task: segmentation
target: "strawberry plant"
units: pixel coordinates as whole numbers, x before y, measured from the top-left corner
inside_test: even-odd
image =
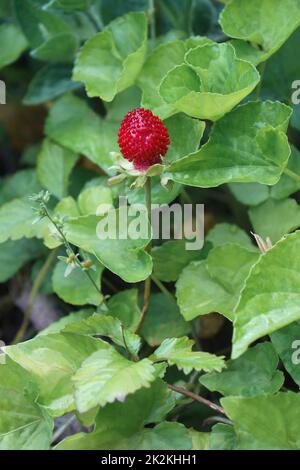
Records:
[[[0,127],[0,353],[0,450],[223,450],[300,449],[300,393],[300,212],[300,130],[299,95],[300,67],[295,54],[300,36],[300,0],[125,0],[2,0],[0,7],[0,62],[1,84]],[[165,213],[154,216],[162,204],[171,222],[167,227]]]

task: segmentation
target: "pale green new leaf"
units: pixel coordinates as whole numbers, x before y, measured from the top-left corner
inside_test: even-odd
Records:
[[[288,235],[277,243],[273,248],[259,258],[258,262],[252,268],[246,282],[235,311],[232,358],[236,358],[245,352],[249,345],[257,339],[273,332],[295,321],[300,319],[299,303],[300,299],[300,232],[296,232]]]
[[[250,397],[268,393],[273,394],[279,390],[283,384],[284,380],[284,376],[282,372],[277,370],[278,362],[278,357],[274,348],[271,343],[267,342],[259,344],[245,352],[242,356],[234,360],[230,360],[226,362],[226,369],[219,373],[213,372],[200,377],[200,382],[211,391],[217,391],[221,393],[225,396],[229,395]]]
[[[276,184],[287,163],[290,153],[289,145],[285,134],[291,112],[290,108],[280,103],[265,102],[250,102],[239,107],[224,117],[214,125],[209,141],[201,147],[199,151],[189,155],[172,163],[167,174],[174,181],[192,186],[205,187],[219,186],[220,184],[234,182],[257,182],[263,184]]]
[[[97,34],[86,42],[79,54],[76,61],[73,76],[74,80],[84,82],[87,92],[90,97],[99,97],[106,101],[112,101],[116,94],[133,85],[145,59],[147,44],[147,25],[146,16],[142,13],[130,13],[113,21],[104,31]]]
[[[172,105],[165,102],[159,93],[159,85],[166,74],[175,66],[183,64],[185,54],[190,48],[211,43],[211,39],[198,37],[200,38],[193,38],[183,41],[178,40],[169,42],[158,47],[149,55],[138,78],[138,84],[142,90],[142,106],[151,110],[162,119],[165,119],[175,113],[177,112]]]
[[[109,337],[116,344],[123,347],[132,354],[136,355],[140,349],[141,343],[140,337],[124,327],[119,319],[108,315],[104,315],[95,313],[95,314],[86,319],[72,323],[68,323],[63,332],[68,332],[90,336],[100,336]]]
[[[206,260],[192,262],[184,269],[179,278],[176,285],[176,293],[181,313],[186,320],[192,320],[198,316],[214,312],[221,313],[231,320],[233,319],[233,311],[245,281],[253,264],[259,259],[259,252],[254,248],[246,248],[240,245],[234,244],[225,244],[217,246],[210,251]]]
[[[203,370],[207,372],[215,370],[220,371],[225,366],[223,356],[218,357],[212,354],[200,351],[192,351],[192,348],[194,341],[185,336],[180,338],[169,338],[163,341],[159,348],[155,350],[151,358],[156,361],[167,361],[171,365],[175,365],[186,374],[188,374],[193,370],[199,371]]]
[[[156,378],[155,369],[149,359],[143,359],[137,362],[133,362],[127,359],[116,351],[114,347],[107,345],[107,348],[97,351],[91,355],[85,360],[72,378],[75,394],[76,405],[79,412],[83,413],[99,405],[103,408],[107,403],[111,403],[117,400],[123,402],[128,394],[133,393],[143,387],[149,387],[150,383]]]
[[[237,436],[239,449],[244,450],[300,450],[300,424],[297,413],[300,405],[300,394],[289,392],[280,392],[274,395],[263,395],[249,398],[241,397],[227,397],[222,399],[221,403],[224,408],[227,415],[234,423],[234,428]]]
[[[38,156],[37,165],[37,175],[42,186],[59,199],[61,199],[67,195],[70,174],[78,159],[79,155],[56,144],[45,138],[41,151]]]
[[[188,51],[185,56],[186,63],[172,68],[162,81],[158,91],[166,102],[174,107],[177,111],[181,111],[193,117],[215,121],[231,110],[249,94],[255,87],[259,80],[259,75],[253,65],[236,57],[234,48],[228,43],[202,45]]]

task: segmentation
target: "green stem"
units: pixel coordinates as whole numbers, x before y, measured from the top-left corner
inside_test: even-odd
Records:
[[[256,88],[256,95],[255,99],[258,100],[260,99],[260,95],[263,81],[265,71],[266,63],[267,62],[264,62],[260,64],[258,68],[259,70],[260,76],[260,80]]]
[[[166,297],[173,303],[177,304],[175,296],[170,292],[156,276],[152,274],[151,276],[152,280]]]
[[[13,340],[11,344],[16,344],[22,340],[26,332],[29,323],[33,305],[34,301],[45,278],[55,258],[57,253],[57,249],[50,252],[36,279],[34,283],[30,294],[28,303],[23,319],[22,323]]]
[[[150,36],[152,40],[154,40],[156,36],[156,32],[155,13],[155,5],[154,0],[149,0],[149,6],[150,24]]]
[[[84,273],[100,295],[102,296],[102,292],[101,291],[94,280],[89,271],[85,270],[82,269],[82,266],[80,260],[78,260],[74,251],[70,244],[66,238],[62,230],[55,222],[50,214],[46,205],[43,206],[46,215],[52,224],[53,224],[60,235],[63,241],[66,248],[74,257],[76,264]]]
[[[283,172],[288,176],[295,181],[300,184],[300,175],[297,174],[288,168],[285,168]]]
[[[148,309],[151,290],[151,275],[145,280],[144,287],[144,301],[139,322],[135,333],[139,333],[143,325],[146,315]],[[146,205],[149,223],[151,224],[151,179],[152,178],[148,177],[145,184],[145,189]],[[147,253],[151,256],[152,242],[151,239],[146,249]]]

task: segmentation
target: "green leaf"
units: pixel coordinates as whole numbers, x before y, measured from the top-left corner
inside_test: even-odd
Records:
[[[240,228],[236,225],[227,223],[219,223],[214,226],[208,233],[205,240],[211,242],[214,247],[221,246],[227,244],[237,244],[245,248],[254,248],[250,238],[245,231]]]
[[[232,358],[236,358],[245,352],[248,346],[257,339],[273,332],[295,321],[300,319],[298,304],[300,297],[299,283],[300,261],[299,253],[300,247],[300,231],[286,236],[281,240],[270,250],[259,258],[258,262],[252,268],[246,282],[235,311]]]
[[[118,224],[117,227],[116,239],[111,237],[104,239],[97,238],[97,227],[100,220],[105,226],[109,216],[105,216],[102,218],[95,216],[87,216],[67,221],[64,226],[65,234],[69,242],[90,253],[94,254],[102,264],[127,282],[137,282],[146,279],[150,274],[152,270],[152,261],[150,256],[144,250],[149,243],[149,239],[139,238],[135,240],[130,238],[121,239],[118,233]],[[128,227],[136,218],[128,216]],[[115,211],[117,222],[119,217],[119,210]],[[126,236],[126,233],[121,232],[121,236]],[[150,231],[146,222],[148,235]],[[141,216],[146,218],[146,213]]]
[[[5,353],[12,359],[32,374],[39,387],[39,403],[45,407],[53,416],[60,416],[75,409],[75,403],[73,393],[73,389],[71,378],[80,367],[84,360],[98,350],[108,347],[107,343],[93,338],[67,333],[57,333],[59,334],[40,335],[31,340],[14,346],[10,346],[3,348]]]
[[[81,84],[71,81],[71,67],[64,64],[48,64],[41,68],[36,74],[30,83],[26,94],[22,102],[26,105],[36,105],[50,101],[65,93],[79,88]]]
[[[216,247],[210,251],[206,260],[192,262],[182,272],[176,285],[178,303],[181,313],[186,320],[192,320],[198,316],[214,312],[221,313],[231,320],[233,319],[233,311],[245,281],[253,264],[259,259],[259,253],[255,248],[249,249],[236,244],[225,244]]]
[[[285,174],[282,174],[281,178],[275,185],[270,188],[270,196],[275,199],[283,199],[289,196],[294,193],[300,189],[300,184],[296,181]],[[291,144],[291,155],[288,162],[287,169],[288,169],[299,175],[300,173],[300,152]]]
[[[175,303],[170,301],[163,293],[156,293],[151,295],[148,309],[141,333],[149,345],[153,347],[159,345],[166,339],[170,337],[178,337],[189,334],[191,330],[190,325],[186,322],[184,320],[180,314],[179,308]]]
[[[217,120],[230,111],[254,89],[259,80],[259,75],[254,66],[248,62],[238,59],[235,55],[234,47],[227,43],[221,44],[209,44],[191,49],[185,56],[185,64],[177,66],[170,70],[161,83],[159,90],[160,94],[164,100],[178,111],[182,111],[191,116],[202,119]]]
[[[45,222],[44,220],[34,224],[36,220],[36,215],[32,208],[31,202],[27,198],[14,199],[0,207],[0,224],[1,228],[0,239],[0,243],[4,242],[9,239],[14,240],[18,240],[24,237],[29,238],[37,237],[42,238]]]
[[[193,446],[193,450],[209,450],[209,447],[210,433],[203,432],[199,432],[193,429],[189,429],[192,438]]]
[[[239,202],[245,205],[250,206],[255,206],[262,203],[268,199],[270,192],[270,190],[268,186],[257,183],[231,183],[228,185],[230,191]],[[280,180],[274,187],[286,176],[282,175]]]
[[[200,382],[211,391],[217,391],[221,393],[225,396],[230,395],[250,397],[268,393],[273,394],[279,390],[282,386],[284,381],[284,376],[282,372],[277,370],[278,362],[278,357],[274,348],[271,343],[266,342],[259,344],[245,352],[242,356],[234,360],[230,360],[226,362],[226,369],[219,373],[213,372],[200,377]]]
[[[64,220],[66,218],[72,217],[76,217],[80,216],[76,202],[73,198],[69,196],[60,200],[53,210],[52,217],[57,217]],[[57,229],[50,221],[45,227],[43,233],[44,243],[49,249],[53,249],[63,244],[61,237]]]
[[[271,338],[272,342],[284,365],[284,366],[295,382],[300,386],[300,370],[299,366],[300,328],[300,321],[292,323],[286,327],[279,330],[271,334]]]
[[[37,48],[50,38],[54,37],[62,33],[70,32],[70,27],[61,17],[51,12],[45,10],[32,0],[14,0],[14,7],[17,19],[21,27],[23,32],[32,48]]]
[[[294,230],[300,226],[300,208],[295,200],[291,199],[286,199],[277,201],[269,198],[267,201],[260,205],[249,210],[249,216],[255,232],[265,239],[269,236],[274,244],[284,235]]]
[[[0,69],[16,61],[24,51],[27,47],[27,41],[19,27],[13,24],[2,24],[0,27],[0,42],[1,46],[0,57]]]
[[[291,101],[291,97],[294,92],[292,86],[293,81],[299,77],[299,63],[294,60],[294,52],[300,40],[300,31],[298,28],[287,41],[266,63],[262,83],[261,94],[263,98],[276,99],[289,103]]]
[[[62,317],[58,320],[52,323],[47,327],[38,333],[39,336],[44,335],[60,333],[66,326],[70,323],[74,324],[75,322],[79,322],[84,319],[86,319],[93,315],[94,309],[90,308],[85,308],[75,312],[67,314],[67,315]]]
[[[61,199],[68,194],[67,193],[70,174],[79,157],[77,154],[58,145],[47,139],[45,139],[41,151],[38,157],[37,166],[37,173],[40,183],[51,193],[59,199]]]
[[[55,8],[59,9],[60,8],[64,10],[65,11],[82,10],[84,11],[88,9],[91,5],[93,1],[94,0],[49,0],[49,3],[45,6],[48,8]]]
[[[192,348],[194,341],[185,336],[180,338],[169,338],[163,341],[159,348],[155,350],[154,354],[150,357],[154,360],[159,361],[166,360],[171,365],[175,365],[186,374],[189,374],[192,370],[201,371],[211,371],[215,370],[220,371],[224,366],[223,356],[218,357],[209,353],[196,351],[192,351]]]
[[[41,243],[35,240],[20,239],[22,240],[14,241],[9,240],[4,243],[0,243],[0,283],[4,282],[14,276],[14,274],[18,272],[21,267],[27,263],[27,262],[39,257],[44,252],[43,247]]]
[[[300,394],[290,392],[284,393],[280,392],[274,395],[264,395],[256,397],[247,398],[241,397],[225,397],[221,401],[226,413],[233,421],[239,444],[239,449],[256,450],[295,450],[300,448],[299,427],[300,425],[295,412],[300,405]]]
[[[138,335],[129,330],[124,328],[121,321],[117,318],[107,315],[103,315],[95,313],[95,314],[86,319],[72,323],[68,323],[64,329],[64,332],[68,332],[90,336],[101,336],[108,337],[116,344],[128,350],[132,354],[137,355],[141,345],[141,341]]]
[[[109,310],[109,315],[116,317],[121,321],[125,328],[135,331],[138,325],[140,318],[141,313],[138,304],[138,289],[127,289],[113,295],[108,301],[107,305]]]
[[[275,52],[276,52],[300,24],[300,6],[298,0],[287,0],[283,2],[279,0],[255,0],[246,3],[242,0],[234,0],[227,4],[222,13],[220,19],[220,23],[225,34],[231,37],[250,42],[254,46],[259,46],[257,49],[257,62],[264,62]]]
[[[78,267],[72,270],[70,274],[66,277],[65,275],[67,267],[66,263],[60,260],[56,265],[54,269],[52,280],[54,292],[64,301],[73,305],[83,305],[87,304],[92,305],[99,305],[103,300],[102,294],[97,290],[95,286],[83,271]],[[101,286],[100,282],[103,268],[98,262],[94,263],[97,272],[91,270],[88,272],[100,290]]]
[[[105,24],[120,16],[132,11],[141,11],[149,9],[149,0],[126,0],[126,2],[123,0],[114,0],[113,4],[110,0],[101,0],[101,15]]]
[[[76,153],[85,155],[86,157],[106,170],[113,164],[110,156],[110,152],[119,150],[117,143],[117,135],[119,123],[115,123],[102,119],[82,100],[71,95],[66,95],[57,101],[50,111],[46,123],[46,133],[52,140]]]
[[[14,199],[32,195],[34,193],[38,193],[42,189],[39,183],[37,178],[36,171],[31,169],[18,171],[6,179],[1,183],[0,196],[0,203],[1,205]]]
[[[141,105],[145,108],[152,110],[154,114],[158,115],[161,119],[165,119],[175,113],[176,111],[172,105],[166,103],[159,93],[159,85],[166,74],[174,67],[183,63],[186,52],[192,47],[199,45],[204,45],[212,42],[207,38],[191,38],[185,41],[173,41],[159,46],[149,55],[138,78],[138,84],[142,91],[143,92]]]
[[[113,21],[104,31],[97,34],[85,43],[79,54],[75,65],[73,79],[84,82],[88,96],[93,97],[99,97],[106,101],[112,101],[116,94],[133,85],[145,59],[147,44],[147,22],[144,13],[130,13]]]
[[[55,35],[57,36],[52,37],[31,52],[31,56],[39,60],[50,62],[71,62],[78,48],[78,38],[75,34],[66,32]]]
[[[144,425],[151,423],[156,423],[162,421],[168,412],[172,410],[175,405],[175,401],[174,394],[169,391],[166,384],[162,380],[158,379],[149,386],[149,388],[142,388],[132,395],[127,396],[124,403],[116,402],[107,405],[99,411],[96,422],[95,430],[91,433],[81,433],[67,438],[57,445],[56,449],[61,450],[81,449],[88,450],[106,450],[137,449],[137,443],[143,441]],[[181,425],[181,441],[175,440],[176,449],[180,449],[184,446],[191,449],[191,441],[186,430]],[[171,434],[169,428],[168,435]]]
[[[116,351],[113,347],[107,344],[107,347],[97,351],[91,355],[85,360],[72,378],[75,394],[76,406],[81,414],[99,405],[103,408],[107,403],[111,403],[116,400],[123,402],[126,396],[138,390],[143,387],[149,387],[150,383],[156,378],[155,373],[155,369],[151,362],[147,359],[143,359],[138,362],[133,362],[127,359]]]
[[[93,186],[85,188],[80,194],[78,198],[78,204],[80,211],[82,215],[96,215],[99,205],[104,204],[113,205],[113,197],[112,193],[111,188],[107,186],[107,187],[99,185],[100,186]]]
[[[163,161],[169,163],[197,150],[203,135],[205,128],[205,122],[193,119],[183,114],[177,114],[165,120],[164,123],[167,127],[170,139],[170,144],[166,155]]]
[[[200,250],[186,250],[186,240],[174,240],[166,241],[161,245],[153,248],[152,252],[153,262],[153,274],[160,280],[164,282],[171,282],[177,280],[184,267],[188,265],[191,261],[203,258],[205,256],[204,249]]]
[[[236,450],[238,447],[238,441],[233,426],[228,425],[219,423],[212,427],[212,431],[210,435],[210,450]]]
[[[239,107],[224,117],[214,125],[209,141],[201,147],[199,151],[189,155],[172,163],[167,174],[174,181],[192,186],[205,187],[211,187],[230,182],[257,182],[263,184],[276,184],[289,158],[290,150],[285,132],[291,112],[289,108],[280,103],[268,102],[250,102]]]
[[[29,373],[20,367],[12,361],[7,361],[7,365],[0,365],[0,450],[46,450],[50,448],[53,425],[52,420],[44,409],[37,403],[38,395],[38,390],[35,386]]]

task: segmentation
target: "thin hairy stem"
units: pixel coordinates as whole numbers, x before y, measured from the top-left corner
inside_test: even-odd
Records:
[[[145,280],[144,287],[144,300],[140,319],[136,330],[136,334],[140,332],[144,322],[148,309],[151,290],[151,275]],[[147,211],[149,223],[151,224],[151,179],[152,178],[148,177],[144,186],[145,190],[146,204]],[[151,254],[152,244],[151,239],[146,249],[146,250],[149,255]]]

